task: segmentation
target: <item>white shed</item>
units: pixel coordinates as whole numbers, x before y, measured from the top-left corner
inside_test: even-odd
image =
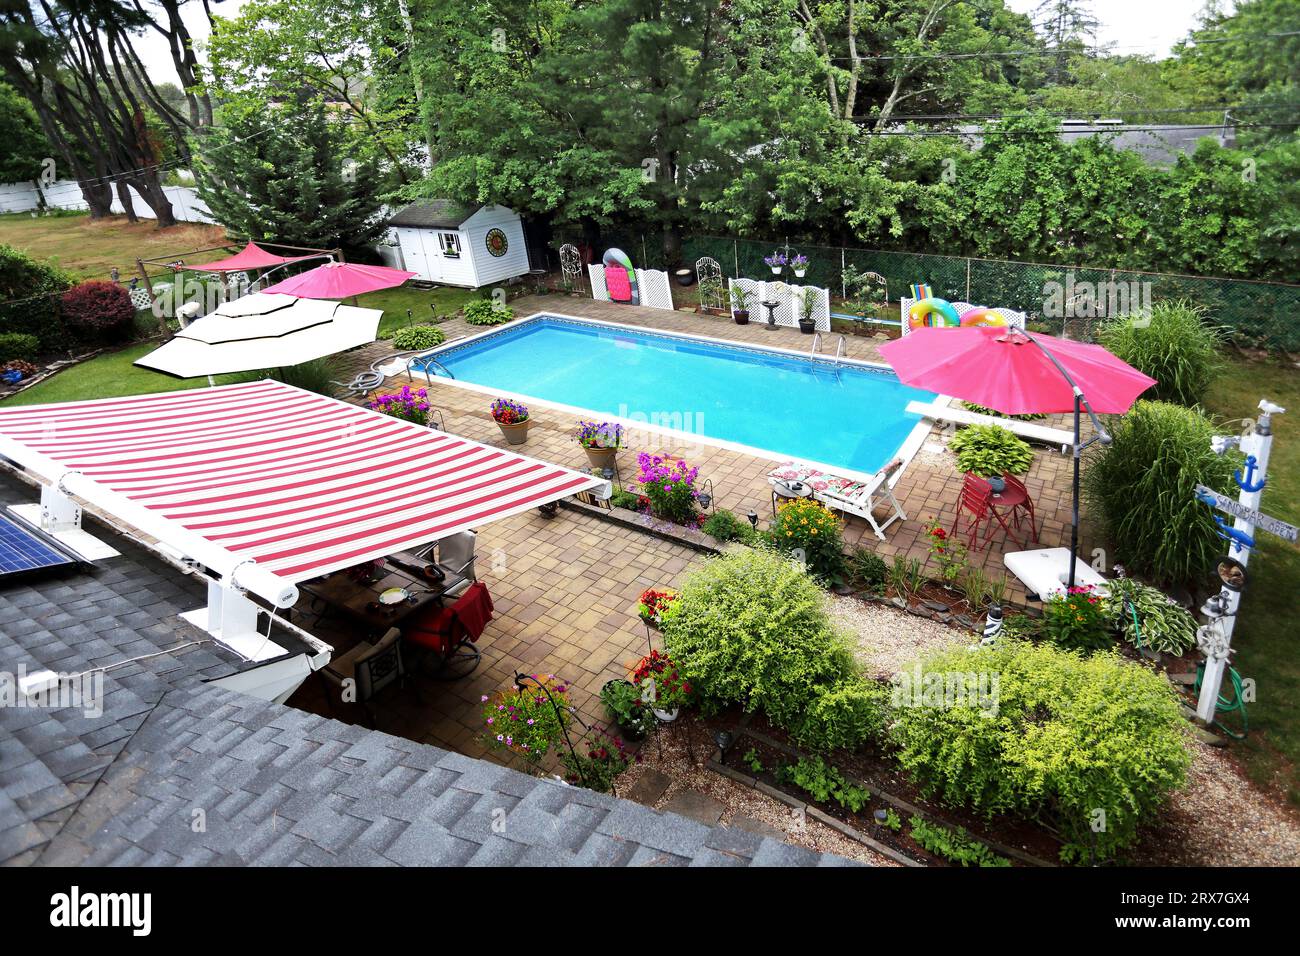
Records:
[[[530,269],[522,222],[518,214],[501,205],[468,206],[445,200],[433,200],[407,206],[389,220],[406,269],[417,273],[420,278],[448,285],[477,288],[527,274]]]

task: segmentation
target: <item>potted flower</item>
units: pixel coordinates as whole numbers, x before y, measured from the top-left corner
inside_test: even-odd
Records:
[[[945,587],[953,588],[965,572],[967,564],[967,549],[964,544],[950,536],[936,517],[926,528],[929,552],[938,565]]]
[[[647,625],[657,628],[661,625],[663,613],[675,598],[676,594],[670,591],[646,588],[639,597],[638,612],[641,618]]]
[[[507,443],[511,445],[519,445],[525,442],[530,424],[528,407],[511,399],[498,398],[491,404],[491,413]]]
[[[427,389],[412,390],[409,385],[404,385],[399,392],[379,396],[367,403],[367,408],[395,418],[421,425],[427,425],[430,406],[427,397]]]
[[[790,260],[790,264],[794,272],[795,276],[801,278],[805,276],[809,261],[807,257],[801,254],[797,254]]]
[[[615,722],[624,738],[630,741],[639,741],[654,729],[656,720],[651,708],[642,698],[642,690],[628,680],[616,679],[607,682],[601,689],[600,699]]]
[[[804,288],[800,294],[801,312],[798,322],[801,333],[810,335],[815,333],[815,319],[813,315],[816,303],[816,298],[811,288]]]
[[[515,685],[493,696],[483,695],[484,742],[491,748],[515,753],[534,763],[539,763],[561,736],[570,719],[570,708],[567,684],[552,674],[544,675],[534,674],[531,681]]]
[[[697,491],[698,468],[689,466],[683,459],[671,459],[664,456],[641,453],[638,457],[639,470],[637,483],[640,493],[647,498],[653,515],[682,525],[690,526],[698,523]]]
[[[733,286],[731,292],[733,317],[737,325],[748,324],[750,315],[749,308],[749,303],[752,293],[739,286]]]
[[[775,251],[772,255],[765,257],[763,261],[771,268],[772,274],[776,275],[780,275],[784,266],[788,264],[788,260],[785,254],[779,251]]]
[[[640,660],[631,673],[632,682],[641,690],[641,697],[653,710],[656,717],[664,723],[676,720],[682,707],[689,702],[692,691],[691,685],[680,672],[675,662],[665,653],[653,649],[650,654]]]
[[[617,452],[622,446],[622,440],[625,430],[623,426],[618,423],[578,421],[576,439],[586,453],[592,467],[602,470],[613,467]]]

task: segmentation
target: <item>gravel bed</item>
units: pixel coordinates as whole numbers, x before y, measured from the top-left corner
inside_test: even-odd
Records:
[[[918,659],[932,653],[960,646],[970,646],[979,639],[973,633],[910,614],[884,605],[868,603],[856,598],[832,595],[829,615],[842,628],[856,635],[856,655],[868,676],[887,678],[901,671]]]

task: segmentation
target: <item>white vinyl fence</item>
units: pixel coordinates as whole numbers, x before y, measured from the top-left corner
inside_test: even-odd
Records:
[[[800,286],[778,281],[770,282],[741,278],[729,280],[729,291],[741,290],[746,293],[751,320],[763,324],[767,322],[768,310],[760,303],[767,301],[776,303],[773,315],[777,326],[795,327],[802,316],[805,297],[812,296],[812,316],[815,330],[825,332],[830,330],[830,298],[828,289],[811,286]]]
[[[164,190],[172,205],[175,218],[182,222],[215,223],[211,214],[198,198],[193,186],[166,186]],[[36,211],[39,207],[39,194],[34,183],[0,184],[0,213],[16,213]],[[48,207],[68,210],[83,211],[88,209],[76,180],[59,180],[42,190]],[[128,192],[136,215],[143,220],[155,218],[153,210],[128,186]],[[126,212],[114,192],[112,211],[119,214]]]

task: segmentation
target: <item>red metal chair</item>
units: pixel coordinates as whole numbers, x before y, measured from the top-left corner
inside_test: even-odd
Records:
[[[1009,537],[1014,537],[1003,515],[994,507],[991,485],[985,479],[968,472],[964,477],[957,505],[957,514],[951,533],[954,537],[957,534],[963,511],[970,514],[969,540],[968,548],[980,551],[992,535],[994,521],[999,524]],[[986,525],[983,540],[977,542],[980,524]]]
[[[1003,476],[1007,488],[1019,492],[1023,497],[1023,502],[1012,508],[1013,521],[1016,528],[1020,528],[1021,513],[1024,512],[1028,520],[1031,539],[1036,544],[1039,540],[1035,509],[1033,500],[1024,484],[1018,479],[1008,474]]]

